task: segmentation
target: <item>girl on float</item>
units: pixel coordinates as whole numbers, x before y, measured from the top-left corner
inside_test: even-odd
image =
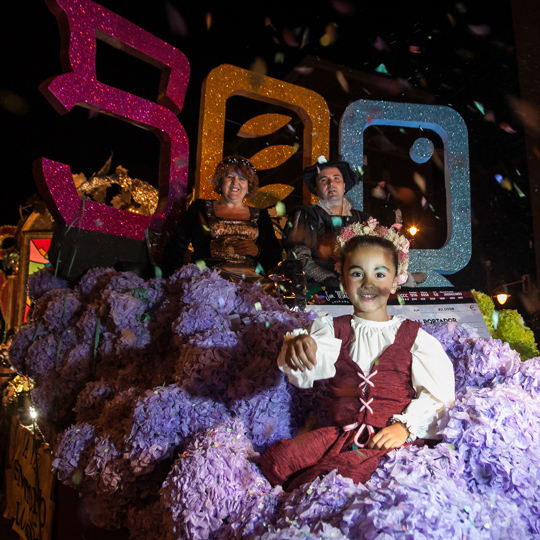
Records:
[[[366,482],[377,467],[382,456],[392,449],[419,439],[436,439],[438,422],[454,402],[454,376],[452,364],[438,341],[420,328],[421,324],[398,316],[390,317],[387,312],[387,300],[407,278],[409,242],[395,230],[380,226],[374,218],[366,222],[353,224],[343,229],[336,242],[336,256],[341,260],[341,281],[354,308],[354,314],[334,318],[325,316],[315,320],[308,330],[296,330],[286,336],[278,361],[279,368],[288,375],[290,382],[300,388],[311,388],[315,381],[328,379],[330,403],[330,425],[275,444],[262,455],[259,462],[263,472],[273,484],[282,484],[287,492],[333,470],[358,482]]]

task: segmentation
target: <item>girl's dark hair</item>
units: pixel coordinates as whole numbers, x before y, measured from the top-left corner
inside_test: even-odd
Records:
[[[248,181],[248,189],[247,196],[252,196],[257,193],[259,186],[259,181],[255,167],[246,159],[239,156],[231,156],[226,158],[217,165],[212,181],[216,193],[221,193],[221,185],[224,178],[231,170],[240,175]]]
[[[397,275],[399,264],[398,253],[396,248],[392,242],[382,237],[366,235],[357,236],[348,241],[342,251],[341,262],[342,273],[345,267],[345,262],[347,255],[357,248],[360,247],[366,247],[377,246],[390,253],[391,253],[395,269],[396,275]]]

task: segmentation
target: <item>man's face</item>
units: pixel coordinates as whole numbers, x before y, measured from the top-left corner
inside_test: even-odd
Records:
[[[332,204],[341,204],[345,193],[345,184],[340,170],[336,167],[330,167],[322,170],[316,177],[316,187],[317,195],[326,202]]]

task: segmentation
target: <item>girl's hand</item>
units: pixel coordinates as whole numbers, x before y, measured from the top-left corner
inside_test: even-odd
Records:
[[[410,435],[408,430],[402,423],[396,423],[382,429],[373,436],[369,442],[368,447],[380,450],[389,450],[403,445],[409,436]]]
[[[285,363],[293,370],[299,369],[302,373],[307,369],[311,371],[316,364],[316,357],[317,345],[313,338],[305,334],[301,334],[291,339],[287,342],[285,354]]]
[[[256,258],[259,253],[259,247],[251,240],[247,239],[245,240],[240,240],[235,243],[234,247],[236,254],[241,255],[248,255]]]

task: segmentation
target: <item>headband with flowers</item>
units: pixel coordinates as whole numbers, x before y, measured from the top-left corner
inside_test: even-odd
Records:
[[[409,250],[410,244],[408,240],[403,236],[393,227],[388,228],[380,225],[375,218],[371,217],[363,223],[357,222],[343,228],[336,240],[334,255],[336,259],[341,260],[344,249],[347,244],[352,238],[360,236],[375,236],[383,238],[391,242],[397,250],[398,258],[397,282],[400,285],[406,282],[408,277],[407,272],[409,261]],[[337,270],[341,273],[340,264],[336,264]]]

